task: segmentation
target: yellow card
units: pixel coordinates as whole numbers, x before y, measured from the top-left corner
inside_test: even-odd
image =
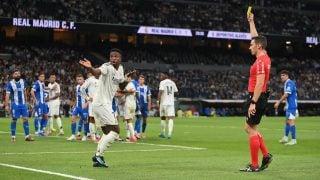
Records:
[[[248,17],[250,15],[252,8],[252,6],[248,6],[247,13]]]

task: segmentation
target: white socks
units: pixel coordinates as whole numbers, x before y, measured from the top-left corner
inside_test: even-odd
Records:
[[[174,126],[173,119],[169,119],[168,122],[168,137],[171,137],[172,136],[173,126]]]
[[[166,124],[166,120],[161,120],[161,134],[165,135]]]
[[[58,117],[56,119],[57,124],[59,129],[62,130],[62,124],[61,119],[62,118]]]
[[[49,130],[53,129],[53,117],[50,117],[49,120]]]
[[[95,124],[90,122],[89,125],[89,130],[93,140],[97,139],[96,138],[96,128]]]
[[[114,132],[115,131],[111,131],[106,135],[104,134],[101,138],[98,145],[97,149],[96,156],[104,156],[104,152],[108,149],[115,140],[116,139],[119,137],[118,133]]]
[[[134,130],[132,122],[131,122],[129,123],[128,124],[129,131],[130,133],[130,137],[133,138],[134,136]]]

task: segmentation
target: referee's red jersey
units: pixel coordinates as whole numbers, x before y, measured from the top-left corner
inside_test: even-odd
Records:
[[[267,91],[267,87],[269,79],[271,66],[271,61],[269,56],[267,55],[262,55],[258,57],[254,63],[251,67],[250,69],[250,73],[248,87],[248,92],[253,94],[257,79],[257,75],[261,74],[265,74],[264,84],[262,90],[263,93]]]

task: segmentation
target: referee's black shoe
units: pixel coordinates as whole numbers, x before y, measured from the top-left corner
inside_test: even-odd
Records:
[[[253,167],[252,164],[248,164],[245,168],[241,169],[240,170],[240,171],[245,172],[259,172],[260,171],[259,167]]]
[[[273,158],[272,154],[268,153],[269,154],[265,157],[263,157],[262,162],[260,169],[260,170],[264,170],[264,169],[268,168],[269,164],[272,162]]]

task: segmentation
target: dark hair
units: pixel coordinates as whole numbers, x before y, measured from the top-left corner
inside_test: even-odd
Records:
[[[122,57],[122,51],[120,49],[116,48],[113,48],[111,49],[109,54],[111,54],[113,52],[118,52]]]
[[[15,72],[21,72],[20,69],[14,69],[12,72],[13,75]]]
[[[140,76],[139,74],[139,78],[145,78],[145,76],[141,74]]]
[[[291,73],[287,70],[283,70],[279,73],[281,74],[285,74],[289,76],[290,74]]]
[[[42,75],[46,76],[45,75],[45,73],[43,72],[39,72],[38,77]]]
[[[259,35],[259,36],[252,37],[252,41],[253,39],[256,44],[260,44],[262,48],[262,49],[266,49],[267,45],[267,38],[264,36]]]
[[[51,75],[49,76],[55,76],[57,75],[53,72],[49,74]]]
[[[76,79],[78,77],[80,77],[84,78],[83,74],[80,73],[76,75]]]

